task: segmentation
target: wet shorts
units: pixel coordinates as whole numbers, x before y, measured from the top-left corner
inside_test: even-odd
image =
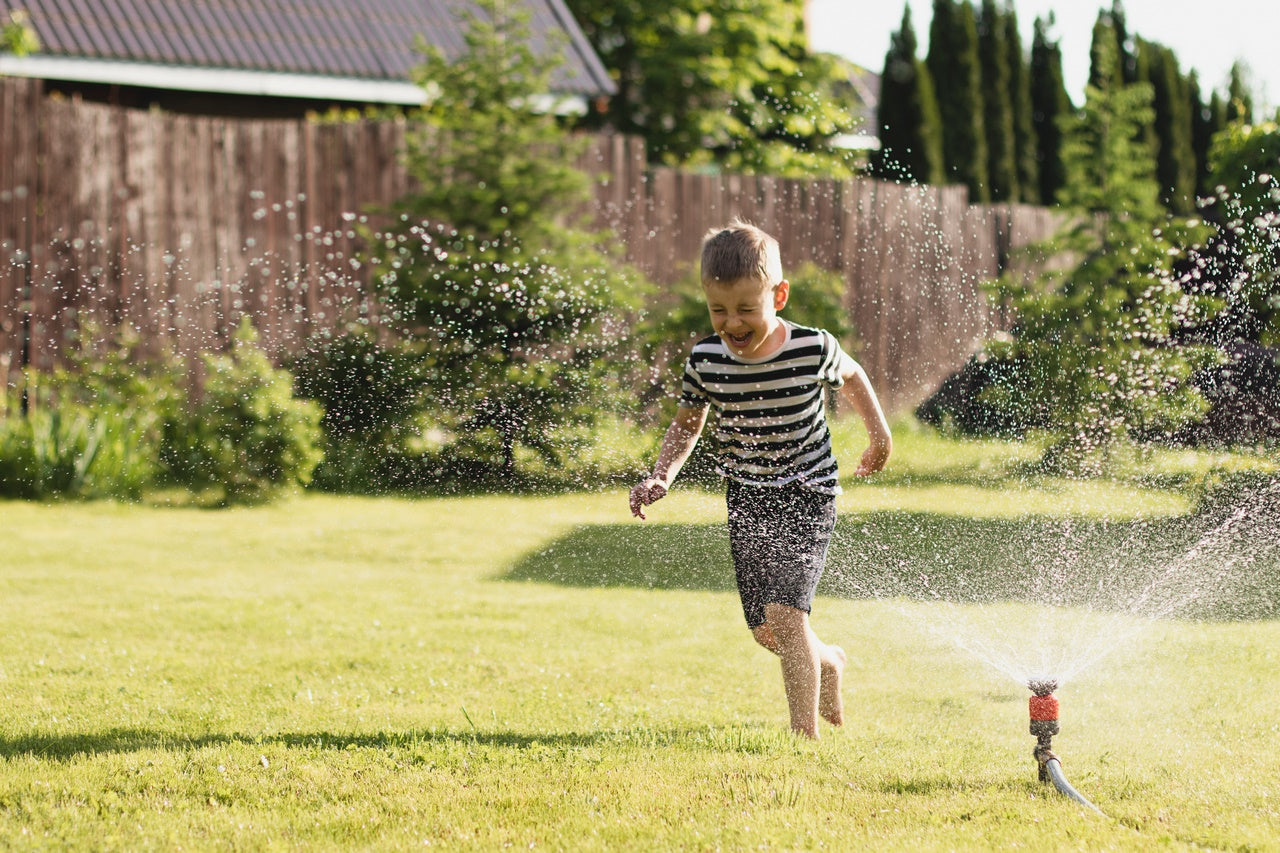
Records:
[[[812,599],[823,570],[836,516],[835,497],[798,486],[769,487],[747,486],[731,480],[728,485],[727,500],[730,543],[740,597],[748,627],[753,629],[765,623],[765,603],[780,603],[810,613]]]

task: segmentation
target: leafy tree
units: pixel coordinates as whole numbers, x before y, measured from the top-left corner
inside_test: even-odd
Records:
[[[1006,42],[1007,31],[1004,25],[1004,15],[997,7],[995,0],[983,0],[977,23],[982,101],[984,108],[983,124],[987,146],[987,170],[990,200],[995,201],[1016,200],[1020,193],[1012,99],[1012,76]]]
[[[973,7],[969,0],[934,0],[929,49],[926,62],[934,81],[942,123],[942,140],[945,166],[948,176],[968,187],[972,202],[982,202],[990,199],[987,169],[987,150],[984,127],[978,37]]]
[[[890,47],[886,54],[882,77],[878,113],[880,147],[871,158],[871,173],[877,177],[926,184],[941,184],[944,180],[940,117],[932,80],[927,67],[917,56],[918,45],[908,4],[904,9],[900,30],[892,34]]]
[[[1032,102],[1032,122],[1036,139],[1039,199],[1041,204],[1053,204],[1066,179],[1064,162],[1062,156],[1062,123],[1072,114],[1074,109],[1063,82],[1062,59],[1058,42],[1050,37],[1049,32],[1053,25],[1053,17],[1051,13],[1047,19],[1037,18],[1034,24],[1034,33],[1029,71]]]
[[[1012,5],[1008,3],[999,16],[1004,30],[1002,40],[1005,48],[1010,76],[1009,83],[1014,135],[1014,157],[1019,191],[1018,200],[1030,204],[1040,204],[1037,140],[1034,125],[1034,110],[1031,89],[1031,77],[1028,59],[1023,50],[1017,17]]]
[[[568,5],[619,87],[604,112],[584,117],[587,125],[603,125],[644,138],[651,160],[676,165],[717,165],[736,170],[785,174],[847,174],[845,154],[831,147],[833,138],[853,128],[855,121],[829,94],[836,68],[831,58],[809,54],[805,43],[801,6],[789,0],[568,0]]]
[[[1082,114],[1069,125],[1063,153],[1069,177],[1058,198],[1077,218],[1051,245],[1071,261],[1031,282],[1006,276],[995,289],[1014,310],[1016,326],[1010,339],[991,343],[990,353],[1018,367],[1004,383],[987,391],[1007,406],[1049,412],[1058,438],[1042,460],[1048,469],[1081,475],[1101,469],[1114,442],[1126,435],[1167,436],[1202,414],[1206,401],[1187,380],[1214,359],[1213,349],[1173,345],[1179,329],[1205,321],[1213,303],[1190,292],[1189,277],[1179,272],[1177,260],[1202,232],[1189,222],[1169,220],[1160,203],[1152,153],[1142,144],[1137,131],[1151,119],[1149,84],[1114,85],[1116,50],[1103,42],[1098,61],[1102,86],[1089,86]]]
[[[632,287],[617,261],[598,248],[605,240],[586,223],[590,207],[589,178],[572,165],[579,148],[553,115],[533,109],[561,57],[531,49],[527,13],[498,0],[478,0],[479,13],[470,16],[464,55],[451,60],[430,48],[414,76],[431,96],[421,111],[422,126],[410,133],[406,164],[419,189],[399,202],[396,219],[372,241],[375,277],[391,318],[420,349],[431,409],[454,457],[484,470],[501,469],[508,477],[516,472],[518,448],[528,448],[553,466],[563,461],[556,430],[591,421],[603,396],[601,358],[622,336],[607,325]]]
[[[19,57],[38,52],[41,48],[40,42],[30,23],[30,19],[28,13],[20,9],[10,11],[8,20],[0,28],[0,53],[7,52]]]

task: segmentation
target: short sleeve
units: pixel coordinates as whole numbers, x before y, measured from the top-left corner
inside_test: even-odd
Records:
[[[844,376],[857,367],[856,361],[844,351],[835,337],[823,329],[820,333],[822,345],[821,365],[818,379],[832,388],[840,388],[844,383]]]
[[[691,355],[686,362],[683,374],[679,403],[679,407],[694,409],[704,409],[709,403],[709,396],[698,374]]]

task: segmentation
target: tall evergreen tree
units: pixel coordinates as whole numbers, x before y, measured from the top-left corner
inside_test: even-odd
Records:
[[[1235,62],[1231,69],[1227,97],[1227,119],[1228,123],[1242,122],[1248,124],[1252,122],[1254,110],[1253,99],[1248,79],[1249,73],[1247,67],[1239,62]]]
[[[1144,83],[1120,85],[1115,44],[1103,41],[1097,55],[1100,87],[1089,86],[1083,110],[1069,123],[1063,152],[1069,175],[1059,199],[1076,216],[1051,245],[1075,260],[1069,268],[1049,270],[1032,283],[1017,275],[1003,278],[998,291],[1013,309],[1016,321],[1011,340],[988,345],[993,354],[1014,366],[1008,384],[990,391],[997,401],[1047,413],[1059,437],[1042,459],[1047,469],[1079,475],[1104,469],[1113,443],[1127,435],[1167,436],[1202,414],[1206,402],[1188,379],[1216,356],[1207,348],[1174,345],[1176,332],[1211,315],[1212,303],[1191,293],[1175,268],[1197,236],[1197,226],[1169,219],[1159,200],[1152,155],[1137,131],[1151,120],[1151,86]]]
[[[904,7],[900,29],[891,36],[890,47],[886,54],[882,77],[878,114],[880,147],[871,160],[872,175],[886,179],[909,181],[924,184],[941,184],[945,180],[941,136],[941,121],[932,79],[927,67],[917,56],[918,46],[909,5]]]
[[[1036,137],[1033,122],[1033,108],[1028,58],[1023,49],[1016,13],[1010,0],[1006,4],[1000,16],[1004,30],[1004,42],[1010,76],[1009,90],[1013,121],[1015,156],[1019,189],[1018,200],[1030,204],[1040,203]]]
[[[1143,64],[1153,91],[1153,120],[1152,125],[1156,156],[1156,176],[1160,186],[1162,202],[1173,212],[1187,214],[1193,211],[1196,188],[1196,160],[1192,137],[1192,117],[1190,111],[1190,98],[1174,52],[1168,47],[1138,39],[1138,49],[1145,60]]]
[[[987,170],[990,200],[999,202],[1018,199],[1019,194],[1016,144],[1011,97],[1011,74],[1008,62],[1008,53],[1004,40],[1007,34],[1002,14],[997,8],[995,0],[983,0],[977,23],[982,101],[984,109],[984,127],[987,149]]]
[[[1220,131],[1227,126],[1225,106],[1221,96],[1216,90],[1212,92],[1207,103],[1203,98],[1197,75],[1193,70],[1188,79],[1189,98],[1192,111],[1192,142],[1196,160],[1196,192],[1200,197],[1210,196],[1215,185],[1211,177],[1211,154],[1214,137]]]
[[[968,186],[972,202],[989,201],[986,142],[984,128],[978,38],[973,6],[968,0],[934,0],[927,65],[934,81],[942,124],[943,153],[948,178]]]
[[[1041,204],[1054,204],[1059,190],[1065,182],[1065,169],[1062,158],[1062,124],[1072,113],[1073,107],[1063,81],[1062,58],[1058,41],[1048,34],[1053,24],[1053,17],[1051,12],[1047,19],[1037,18],[1034,23],[1034,32],[1029,72],[1032,104],[1032,123],[1036,138],[1039,199]]]

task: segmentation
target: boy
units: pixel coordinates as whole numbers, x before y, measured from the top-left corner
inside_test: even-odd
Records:
[[[644,520],[644,507],[664,497],[698,440],[711,405],[720,414],[716,434],[722,449],[716,468],[728,480],[727,501],[731,549],[744,615],[757,643],[780,657],[792,731],[816,739],[818,715],[835,725],[843,724],[841,680],[847,657],[839,647],[821,642],[809,626],[809,613],[836,518],[835,497],[841,491],[824,410],[826,388],[838,388],[864,421],[871,442],[854,474],[862,477],[883,469],[891,450],[891,435],[878,400],[863,370],[828,332],[792,324],[776,315],[788,301],[789,284],[783,277],[777,240],[754,226],[735,219],[727,228],[710,231],[702,245],[701,277],[714,335],[696,343],[686,364],[679,407],[665,436],[654,471],[630,490],[631,513]]]

